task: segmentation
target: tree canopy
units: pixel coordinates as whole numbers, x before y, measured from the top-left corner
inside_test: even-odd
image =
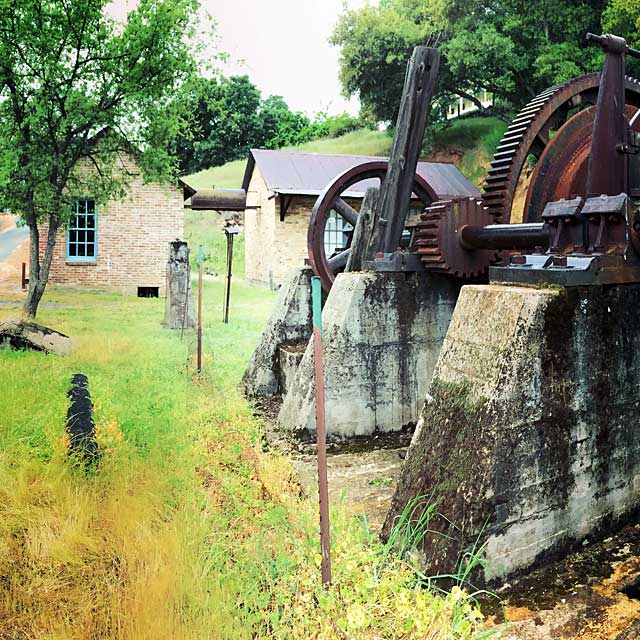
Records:
[[[340,77],[345,95],[358,95],[364,107],[381,120],[391,122],[395,119],[400,100],[405,66],[413,48],[425,42],[430,32],[442,30],[441,50],[443,55],[438,90],[441,105],[454,95],[472,98],[481,88],[492,92],[497,100],[509,109],[519,108],[544,88],[578,75],[598,70],[602,60],[601,52],[595,47],[583,47],[586,31],[600,32],[603,27],[637,39],[640,8],[637,0],[560,0],[381,0],[379,5],[344,11],[332,36],[332,42],[341,48]]]
[[[3,100],[0,104],[0,197],[4,206],[20,213],[31,231],[30,284],[24,310],[33,317],[46,285],[58,228],[68,223],[76,198],[90,194],[98,203],[123,193],[128,176],[114,169],[114,161],[123,151],[134,156],[146,179],[161,179],[171,176],[176,168],[170,145],[184,123],[174,97],[196,70],[189,39],[198,7],[197,0],[139,0],[122,25],[107,15],[108,0],[0,0],[0,89]],[[38,223],[48,222],[47,244],[41,261]]]
[[[347,114],[335,116],[320,113],[312,120],[304,113],[292,111],[281,96],[270,96],[263,98],[259,90],[246,75],[228,77],[198,78],[181,97],[182,110],[190,114],[190,127],[178,135],[175,143],[181,169],[184,173],[191,173],[234,160],[245,158],[250,148],[255,147],[274,149],[301,144],[315,138],[338,135],[358,126],[358,121]]]

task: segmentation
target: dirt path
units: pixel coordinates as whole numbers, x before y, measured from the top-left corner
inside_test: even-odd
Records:
[[[640,524],[631,524],[616,535],[596,543],[583,545],[577,552],[525,575],[500,588],[498,593],[500,600],[489,598],[481,604],[490,627],[497,631],[500,640],[640,640]],[[331,503],[341,502],[355,515],[365,515],[371,531],[378,532],[384,522],[402,465],[407,444],[406,440],[391,448],[388,438],[383,447],[375,447],[376,441],[351,444],[351,451],[341,451],[338,446],[329,447],[328,470]],[[317,495],[317,470],[314,446],[290,444],[286,451],[291,455],[303,489],[309,495]],[[273,419],[277,413],[274,407],[269,407],[267,421],[273,429]],[[284,443],[279,439],[277,446],[282,449]]]

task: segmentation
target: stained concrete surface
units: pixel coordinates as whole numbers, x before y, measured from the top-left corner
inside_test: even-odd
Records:
[[[411,445],[386,529],[412,496],[436,494],[441,512],[449,519],[431,523],[432,530],[452,536],[456,544],[436,533],[425,536],[424,549],[430,566],[445,574],[457,565],[459,554],[476,543],[486,543],[485,579],[498,583],[539,563],[567,553],[584,538],[614,530],[632,518],[640,506],[640,335],[637,330],[640,289],[639,285],[561,290],[489,285],[463,287],[429,390],[431,400],[424,412],[424,426]]]
[[[311,337],[312,329],[311,287],[310,280],[312,273],[310,268],[291,269],[282,287],[274,308],[243,376],[242,385],[247,396],[254,399],[266,399],[283,394],[282,384],[287,385],[292,376],[291,366],[295,363],[293,359],[286,359],[285,371],[280,372],[279,350],[282,345],[292,346],[297,344],[306,345]]]
[[[342,438],[397,431],[417,421],[432,373],[457,300],[460,284],[453,279],[422,273],[356,273],[339,273],[323,308],[323,347],[326,425],[329,438]],[[294,381],[284,400],[278,419],[279,426],[286,432],[303,435],[315,433],[315,392],[313,346],[310,342],[298,367]]]

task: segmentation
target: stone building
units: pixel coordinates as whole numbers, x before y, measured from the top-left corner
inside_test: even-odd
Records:
[[[276,288],[282,283],[291,267],[301,267],[307,257],[307,231],[313,206],[318,196],[331,180],[351,167],[365,162],[385,159],[378,157],[351,155],[336,155],[283,151],[251,150],[244,176],[242,187],[246,194],[245,227],[245,276],[247,281]],[[452,193],[447,190],[454,183],[457,188],[456,193],[466,193],[470,196],[477,195],[477,191],[452,164],[420,162],[417,170],[433,187],[438,194]],[[345,236],[352,228],[335,213],[327,224],[325,232],[325,246],[329,255],[337,247],[344,246]],[[367,187],[380,185],[378,180],[368,180],[352,186],[343,199],[358,210]],[[419,207],[417,200],[412,206]]]
[[[51,284],[98,290],[115,291],[125,294],[146,297],[164,296],[169,242],[184,237],[184,194],[182,189],[169,184],[145,183],[133,159],[125,156],[121,162],[130,176],[126,197],[122,200],[113,200],[102,206],[96,204],[89,193],[76,201],[76,211],[68,228],[59,231],[53,257],[49,280]],[[41,226],[41,260],[46,242],[46,225]]]

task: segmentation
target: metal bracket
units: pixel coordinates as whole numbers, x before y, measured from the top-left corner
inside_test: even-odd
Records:
[[[364,262],[363,266],[365,271],[384,272],[424,272],[425,268],[420,258],[419,254],[407,252],[394,252],[392,253],[385,253],[377,254],[373,261]]]

